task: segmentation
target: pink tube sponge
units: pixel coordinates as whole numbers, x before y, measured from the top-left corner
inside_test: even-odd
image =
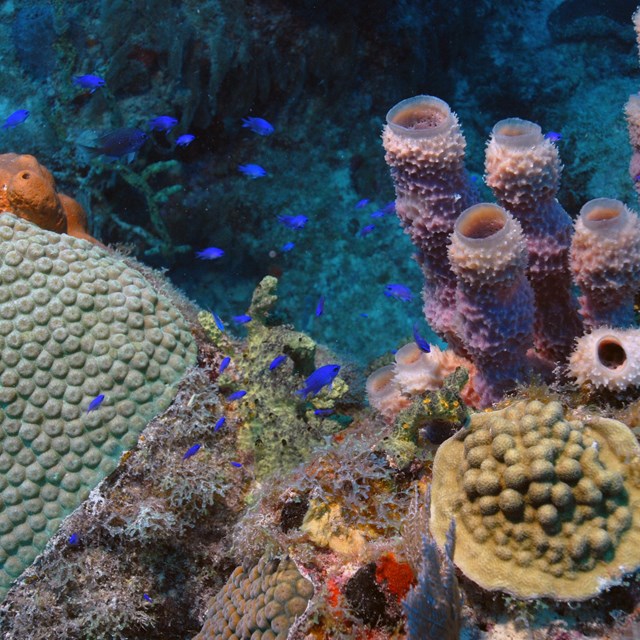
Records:
[[[599,198],[584,204],[575,225],[575,231],[571,246],[571,267],[575,281],[583,294],[579,299],[585,326],[592,328],[607,324],[618,327],[628,327],[634,324],[634,295],[640,286],[640,218],[618,200]]]
[[[525,235],[529,256],[528,275],[535,297],[534,343],[538,354],[552,362],[563,360],[569,355],[575,338],[582,330],[576,304],[570,293],[571,281],[568,258],[572,229],[572,220],[556,200],[562,166],[556,146],[542,135],[541,128],[535,123],[517,118],[510,118],[496,123],[486,150],[486,182],[493,190],[500,204],[521,223]]]
[[[458,278],[456,297],[457,308],[460,315],[460,335],[478,371],[476,387],[480,395],[482,406],[486,406],[499,399],[519,382],[524,382],[530,377],[526,353],[533,343],[533,292],[526,278],[527,250],[521,226],[506,210],[494,204],[482,203],[466,209],[457,220],[449,251],[449,259],[453,270]]]
[[[457,117],[445,102],[432,96],[421,95],[400,102],[388,112],[382,136],[386,161],[390,168],[396,191],[396,210],[406,231],[419,251],[418,258],[425,275],[425,314],[430,326],[454,347],[458,347],[454,322],[453,297],[456,283],[446,258],[448,240],[456,219],[462,211],[476,201],[476,196],[464,166],[465,143]]]
[[[635,391],[640,387],[640,329],[613,329],[609,327],[601,327],[583,336],[578,340],[567,367],[569,375],[576,380],[579,385],[589,384],[596,389],[605,389],[616,392]]]

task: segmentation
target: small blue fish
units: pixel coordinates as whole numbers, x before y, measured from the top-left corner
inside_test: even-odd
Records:
[[[143,597],[147,602],[152,602],[152,598],[146,593],[145,594],[144,592]]]
[[[243,174],[252,179],[257,179],[268,175],[265,169],[260,166],[256,164],[246,164],[244,165],[238,165],[237,167],[239,172]]]
[[[222,374],[231,362],[231,358],[227,356],[225,357],[224,357],[220,364],[219,369],[219,373]]]
[[[551,131],[544,135],[544,139],[545,138],[553,142],[557,142],[563,139],[562,133]]]
[[[23,123],[28,117],[30,113],[28,110],[21,109],[14,112],[6,118],[4,123],[2,129],[14,128]]]
[[[219,258],[223,256],[225,252],[221,249],[216,247],[209,247],[205,249],[196,253],[197,258],[204,260],[214,260]]]
[[[328,364],[318,368],[306,379],[304,388],[296,391],[295,393],[302,396],[306,399],[309,394],[317,394],[324,386],[331,385],[333,381],[340,371],[340,365],[334,364]]]
[[[77,533],[73,533],[68,539],[68,544],[72,546],[74,546],[78,544],[80,539],[79,534]]]
[[[288,252],[292,250],[295,246],[294,242],[288,242],[281,247],[281,251],[286,252]]]
[[[199,444],[195,444],[189,448],[185,453],[183,456],[183,460],[185,460],[191,457],[196,454],[201,447],[201,445]]]
[[[364,198],[357,202],[354,208],[357,210],[357,209],[361,209],[365,207],[371,201],[367,198]]]
[[[215,323],[217,328],[222,332],[224,332],[225,328],[223,323],[221,319],[215,312],[211,312]]]
[[[230,464],[235,467],[237,468],[241,468],[243,466],[242,463],[235,461],[231,461]]]
[[[169,133],[173,127],[174,127],[178,124],[178,120],[174,118],[169,116],[163,115],[164,116],[159,116],[153,119],[148,122],[149,130],[152,131],[157,131]]]
[[[324,311],[324,307],[325,299],[323,295],[321,295],[318,301],[316,306],[315,313],[316,317],[320,317],[323,313]]]
[[[413,324],[413,334],[414,340],[416,344],[420,349],[422,351],[428,354],[431,350],[430,344],[423,338],[419,332],[418,325],[417,322]]]
[[[90,89],[90,94],[92,94],[99,88],[105,86],[106,82],[102,77],[96,75],[90,74],[79,76],[75,76],[72,82],[77,85],[84,89]]]
[[[248,323],[252,321],[252,317],[251,316],[246,314],[242,314],[242,315],[233,316],[232,319],[235,323],[240,324],[244,324]]]
[[[335,410],[327,408],[323,409],[322,408],[318,408],[314,410],[314,414],[322,417],[331,415],[335,412],[333,411]]]
[[[105,398],[105,394],[100,394],[90,402],[89,406],[86,413],[88,414],[88,413],[97,409],[101,404]]]
[[[289,228],[295,230],[299,230],[304,228],[308,221],[308,217],[301,214],[292,216],[290,215],[279,215],[278,220],[283,224]]]
[[[362,311],[359,315],[364,318],[369,318],[369,315],[367,313],[363,312]]]
[[[371,233],[375,228],[376,224],[370,224],[365,226],[360,230],[358,235],[361,237],[365,237]]]
[[[232,393],[225,399],[229,402],[230,402],[243,398],[247,393],[247,391],[243,390],[239,390],[237,391]]]
[[[195,135],[189,134],[183,134],[177,138],[175,142],[176,146],[185,147],[195,140]]]
[[[384,211],[382,210],[377,210],[373,212],[370,215],[371,218],[381,218],[385,216],[386,215]]]
[[[636,182],[640,181],[640,174],[637,174],[634,178],[634,182]]]
[[[396,212],[396,205],[395,201],[392,201],[388,203],[382,208],[382,211],[386,214],[392,214]]]
[[[214,426],[214,432],[216,432],[223,427],[226,421],[226,417],[222,415],[217,421]]]
[[[96,141],[97,146],[89,147],[84,145],[80,145],[89,152],[92,156],[103,155],[112,160],[116,160],[124,158],[130,163],[134,158],[136,153],[143,145],[148,138],[147,134],[137,128],[120,128],[107,133],[99,137]]]
[[[269,365],[269,370],[273,370],[280,366],[285,360],[286,360],[287,356],[282,354],[275,357]]]
[[[253,132],[257,134],[262,136],[266,136],[271,135],[274,131],[274,127],[266,120],[262,118],[258,117],[246,117],[242,119],[243,124],[243,128],[249,128]]]
[[[408,302],[412,300],[413,296],[409,288],[404,285],[395,283],[392,283],[387,285],[384,292],[387,297],[392,297],[401,301]]]

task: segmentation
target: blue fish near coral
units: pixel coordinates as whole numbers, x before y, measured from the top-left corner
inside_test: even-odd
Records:
[[[299,230],[304,228],[308,221],[308,217],[301,214],[292,216],[290,215],[279,215],[278,220],[283,224],[289,228],[295,230]]]
[[[222,415],[217,421],[214,426],[214,432],[216,432],[223,427],[226,421],[226,417]]]
[[[419,332],[418,325],[417,323],[413,323],[413,333],[414,341],[421,351],[428,353],[431,351],[431,347],[429,343],[423,338]]]
[[[243,124],[243,128],[249,128],[253,132],[257,134],[262,136],[266,136],[271,135],[274,131],[274,127],[266,120],[262,118],[258,117],[246,117],[242,119]]]
[[[201,445],[199,444],[195,444],[187,450],[183,456],[183,460],[185,460],[191,457],[196,454],[201,447]]]
[[[231,358],[229,356],[225,356],[227,357],[224,357],[220,364],[219,369],[219,373],[222,374],[231,362]]]
[[[281,251],[284,252],[288,252],[292,250],[295,246],[296,245],[292,242],[287,242],[281,247]]]
[[[396,283],[392,283],[387,285],[384,292],[386,297],[392,297],[401,301],[408,302],[412,300],[413,296],[409,288],[404,285]]]
[[[87,412],[88,413],[95,410],[99,408],[100,404],[101,405],[105,398],[105,394],[100,394],[90,402]]]
[[[84,89],[90,89],[89,93],[93,94],[97,89],[106,85],[105,80],[101,77],[96,75],[90,74],[86,74],[81,76],[75,76],[73,79],[73,83],[79,86]]]
[[[117,160],[124,158],[127,162],[131,162],[135,157],[136,152],[140,149],[148,138],[147,134],[138,128],[127,128],[115,129],[103,135],[96,140],[97,146],[88,147],[81,144],[90,154],[95,156],[102,155],[112,160]]]
[[[252,321],[252,317],[250,315],[246,314],[240,314],[242,315],[232,316],[232,320],[237,324],[244,324],[248,323]]]
[[[225,252],[221,249],[216,247],[209,247],[205,249],[196,253],[197,258],[204,260],[214,260],[219,258],[223,256]]]
[[[371,233],[375,228],[375,224],[371,224],[364,226],[359,232],[359,236],[361,237],[365,237]]]
[[[78,533],[73,533],[70,537],[69,535],[68,541],[69,545],[74,546],[78,544],[80,539],[80,538]]]
[[[247,394],[246,390],[239,390],[237,391],[232,393],[225,399],[229,402],[231,402],[242,398]]]
[[[361,209],[365,207],[370,201],[368,198],[364,198],[357,202],[354,208],[357,210],[357,209]]]
[[[328,364],[318,368],[306,379],[304,388],[296,391],[295,393],[306,399],[311,394],[317,394],[324,386],[331,385],[333,381],[340,371],[340,365],[334,364]]]
[[[286,359],[287,356],[283,354],[276,356],[272,361],[269,366],[269,370],[273,370],[280,366]]]
[[[265,169],[259,165],[255,164],[247,164],[243,165],[238,165],[238,171],[244,175],[252,179],[257,179],[268,175]]]
[[[164,116],[159,116],[149,121],[148,124],[150,131],[157,131],[169,133],[173,127],[174,127],[178,124],[178,120],[174,118],[169,116],[163,115]]]
[[[195,135],[191,134],[183,134],[176,139],[175,144],[180,147],[185,147],[195,140]]]
[[[544,135],[544,138],[549,140],[553,142],[557,142],[562,140],[563,138],[562,134],[558,132],[550,131]]]
[[[29,110],[21,109],[14,112],[6,118],[4,123],[2,129],[14,128],[23,123],[28,117],[30,113]]]

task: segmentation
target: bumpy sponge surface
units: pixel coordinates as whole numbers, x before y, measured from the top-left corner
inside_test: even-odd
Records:
[[[501,589],[525,598],[545,596],[562,599],[583,599],[593,595],[640,565],[640,481],[640,448],[632,432],[622,422],[591,416],[579,420],[566,417],[560,402],[518,401],[506,409],[472,415],[470,427],[453,436],[438,449],[433,466],[431,528],[439,545],[443,547],[451,518],[457,522],[454,562],[468,576],[486,589]]]
[[[91,489],[117,466],[121,453],[135,444],[137,437],[150,419],[169,406],[175,394],[175,386],[189,365],[195,364],[196,347],[183,318],[170,302],[157,294],[143,276],[102,249],[83,240],[43,230],[6,212],[0,218],[0,598],[13,580],[29,566],[65,517],[87,497]],[[97,408],[88,412],[90,403],[101,393],[105,398]]]
[[[290,558],[278,559],[269,559],[264,556],[252,570],[246,571],[241,567],[236,568],[221,591],[210,600],[206,623],[194,640],[218,640],[226,638],[250,638],[254,640],[286,640],[288,633],[296,618],[304,613],[313,594],[313,584],[302,576]]]

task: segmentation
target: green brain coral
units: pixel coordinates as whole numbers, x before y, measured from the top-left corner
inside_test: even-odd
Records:
[[[500,589],[524,598],[546,596],[561,599],[586,599],[640,566],[640,447],[630,430],[622,422],[591,416],[579,420],[566,417],[560,402],[517,401],[503,410],[474,414],[469,429],[460,432],[445,442],[437,452],[433,467],[431,528],[439,545],[443,546],[451,518],[457,522],[454,562],[469,577],[486,589]]]
[[[177,384],[188,366],[195,364],[196,348],[184,319],[168,300],[158,295],[141,274],[98,247],[81,240],[43,230],[6,212],[0,215],[0,597],[4,596],[12,581],[30,565],[63,520],[118,463],[121,452],[132,447],[146,424],[172,402]],[[95,410],[87,411],[91,402],[102,393],[105,399]]]

